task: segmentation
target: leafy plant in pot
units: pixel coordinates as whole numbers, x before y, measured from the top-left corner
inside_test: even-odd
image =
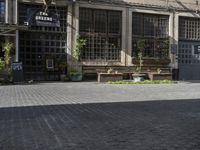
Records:
[[[143,64],[143,58],[142,60],[143,55],[142,51],[143,52],[145,48],[145,40],[141,39],[143,40],[139,40],[137,43],[138,52],[137,53],[137,57],[139,60],[139,65],[136,66],[136,71],[133,75],[133,79],[135,82],[144,81],[145,74],[141,73]]]
[[[10,82],[12,80],[11,77],[11,65],[10,67],[11,63],[11,51],[13,47],[13,43],[11,42],[7,39],[6,39],[2,46],[2,51],[4,54],[4,56],[2,57],[0,57],[0,72],[4,79],[4,82]]]
[[[76,39],[76,43],[74,48],[72,52],[73,60],[74,60],[73,62],[73,66],[71,66],[69,74],[70,74],[70,77],[71,81],[81,81],[82,79],[82,66],[80,62],[81,51],[82,49],[86,44],[86,40],[83,39],[79,36],[81,35],[77,35]]]

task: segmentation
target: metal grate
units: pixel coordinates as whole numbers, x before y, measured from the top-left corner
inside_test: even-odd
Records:
[[[169,16],[161,15],[156,15],[137,13],[133,13],[132,32],[132,56],[137,57],[138,55],[138,46],[137,44],[139,40],[143,40],[145,41],[145,45],[143,53],[143,57],[163,58],[167,58],[168,57],[169,47],[169,32],[168,34],[169,28]]]
[[[19,31],[19,58],[23,63],[25,78],[27,80],[31,79],[38,80],[58,80],[60,71],[59,68],[59,63],[63,61],[64,62],[68,61],[67,60],[66,48],[67,46],[66,44],[67,34],[66,30],[67,11],[65,7],[61,8],[60,6],[58,9],[60,16],[61,27],[60,28],[56,27],[51,27],[31,26],[28,30],[24,31],[23,30]],[[35,5],[21,4],[20,2],[19,7],[19,14],[20,24],[23,24],[25,20],[26,22],[27,10],[29,8],[41,8],[43,7],[39,5]],[[54,70],[49,71],[46,67],[46,60],[49,59],[53,59],[54,63]]]
[[[1,23],[5,22],[5,0],[0,0],[0,21]]]
[[[55,60],[55,64],[60,62],[61,60],[66,61],[66,52],[65,54],[66,46],[66,35],[45,33],[44,34],[38,33],[23,32],[21,31],[19,35],[20,40],[19,43],[19,50],[20,48],[19,55],[20,61],[22,61],[24,65],[24,70],[26,79],[45,80],[46,80],[45,75],[47,73],[46,66],[46,59],[50,58]]]
[[[200,40],[200,19],[198,18],[190,18],[180,17],[179,24],[179,38],[182,40]]]
[[[80,21],[80,34],[82,38],[86,39],[86,45],[83,50],[82,53],[82,60],[91,60],[120,61],[121,41],[121,19],[122,19],[120,11],[100,10],[96,9],[80,8],[80,17],[79,15]]]

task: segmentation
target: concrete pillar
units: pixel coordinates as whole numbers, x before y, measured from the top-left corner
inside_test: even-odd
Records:
[[[19,30],[16,30],[15,43],[15,61],[18,62],[19,60]]]
[[[79,4],[77,3],[70,3],[68,6],[67,23],[68,27],[67,25],[67,52],[68,56],[67,61],[68,59],[68,64],[71,64],[72,60],[72,49],[73,49],[75,45],[76,37],[79,31]]]
[[[72,47],[74,48],[76,43],[76,38],[79,33],[79,4],[78,3],[74,3],[73,6],[73,25],[72,32],[73,30],[72,39],[73,39],[72,43],[73,43]]]
[[[127,66],[131,66],[133,65],[132,62],[132,12],[128,7],[127,10],[127,36],[126,34],[127,38],[127,47],[126,60],[126,64]]]
[[[127,20],[127,13],[125,8],[122,12],[122,39],[121,40],[122,44],[121,47],[122,45],[121,49],[122,47],[121,54],[121,63],[124,67],[126,64],[126,58],[127,44],[127,35],[126,37],[127,32],[127,28],[126,24]]]
[[[13,0],[13,4],[12,2],[13,8],[13,22],[14,24],[18,24],[18,0]]]
[[[178,69],[178,58],[177,60],[178,56],[178,48],[179,34],[179,15],[176,13],[174,13],[174,44],[178,45],[177,46],[177,53],[175,57],[175,61],[176,59],[174,66],[175,69]]]
[[[174,63],[174,54],[170,53],[172,52],[172,46],[170,46],[174,44],[174,13],[171,13],[169,17],[169,46],[170,44],[169,49],[169,54],[171,62],[171,66],[173,69]]]
[[[73,22],[72,17],[73,13],[72,10],[73,12],[72,8],[73,10],[71,2],[68,6],[67,19],[67,61],[69,65],[71,64],[71,60],[72,48],[72,27],[73,25],[72,20]]]
[[[68,48],[67,52],[68,56],[67,61],[68,59],[68,63],[71,67],[71,63],[73,62],[72,53],[73,53],[73,49],[75,46],[76,42],[76,38],[79,32],[79,4],[77,3],[73,3],[69,4],[68,8],[68,12],[67,25],[68,23],[67,32],[67,50]]]
[[[13,18],[13,21],[11,21],[15,24],[18,24],[18,0],[14,0],[16,1],[13,1],[12,5],[13,9],[13,16],[12,14]],[[16,30],[15,43],[15,61],[18,62],[19,60],[19,30]]]

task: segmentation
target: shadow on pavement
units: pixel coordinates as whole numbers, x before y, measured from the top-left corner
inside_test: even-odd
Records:
[[[173,101],[162,101],[140,102],[107,103],[89,104],[60,105],[42,106],[36,106],[0,108],[0,149],[3,150],[83,150],[161,150],[173,150],[177,149],[186,150],[200,150],[200,100],[175,100]]]

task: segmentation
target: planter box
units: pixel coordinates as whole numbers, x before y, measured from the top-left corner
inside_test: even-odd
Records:
[[[113,73],[98,73],[98,82],[101,83],[101,82],[116,81],[123,80],[123,74],[121,73],[115,73],[117,74]]]
[[[146,66],[151,65],[164,65],[164,66],[169,64],[170,63],[170,59],[154,59],[148,58],[150,59],[146,58],[141,59],[143,60],[143,65],[148,65]],[[139,60],[136,58],[135,57],[132,61],[133,64],[137,64],[138,65],[139,64]]]
[[[142,73],[134,73],[133,75],[132,73],[133,80],[136,82],[144,81],[147,75]]]
[[[148,76],[149,74],[149,79],[152,80],[172,80],[172,74],[170,73],[159,73],[161,74],[155,73],[149,73]]]
[[[82,81],[82,79],[83,75],[81,74],[78,74],[74,75],[70,75],[70,80],[74,82]]]

